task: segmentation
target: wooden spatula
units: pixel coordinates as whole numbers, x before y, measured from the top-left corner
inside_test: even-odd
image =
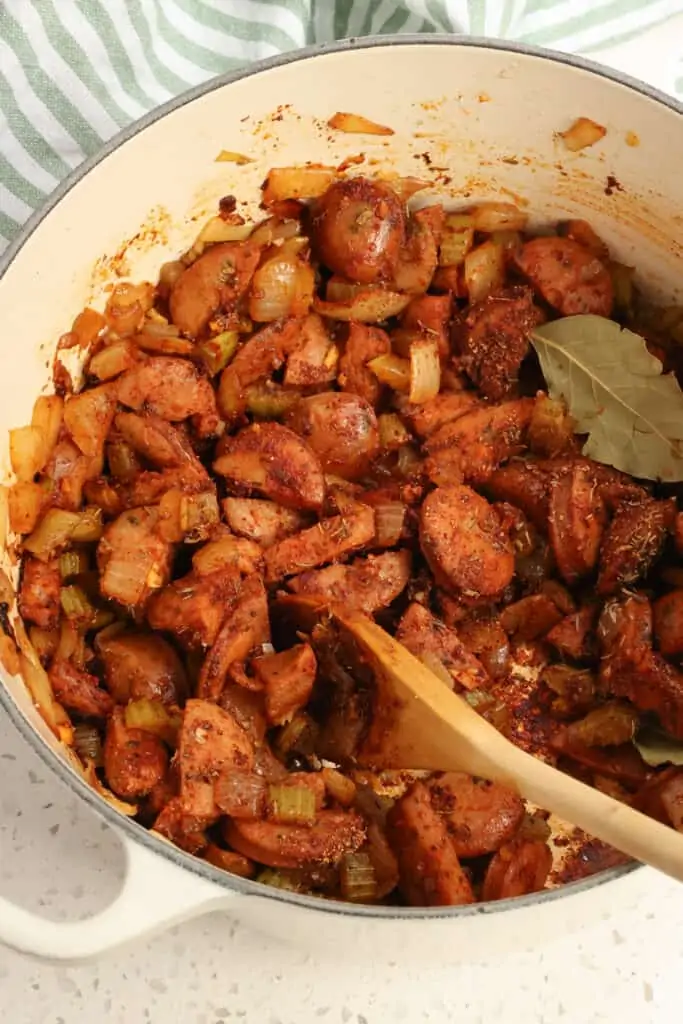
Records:
[[[608,843],[624,853],[683,882],[683,835],[557,770],[514,746],[405,648],[368,617],[333,606],[328,612],[352,637],[373,668],[379,689],[376,711],[368,738],[358,760],[373,767],[463,771],[494,781],[499,781],[515,788],[522,797]]]

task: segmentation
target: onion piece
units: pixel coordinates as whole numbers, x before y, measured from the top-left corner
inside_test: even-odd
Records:
[[[183,495],[180,505],[180,525],[186,542],[195,543],[207,539],[212,529],[220,522],[220,512],[215,491],[211,490],[192,495]]]
[[[88,366],[88,373],[101,381],[109,380],[119,375],[132,367],[136,361],[136,349],[128,339],[122,339],[104,347],[90,359]]]
[[[356,283],[351,282],[339,275],[333,275],[328,281],[325,290],[326,300],[334,302],[350,300],[359,292],[364,290],[364,286]]]
[[[303,251],[308,245],[307,239],[294,238],[285,242],[278,248],[274,247],[254,274],[251,285],[249,301],[249,315],[255,321],[264,323],[290,316],[299,317],[307,313],[313,300],[315,277],[313,269],[303,257]]]
[[[255,245],[269,246],[279,240],[285,241],[301,234],[301,222],[296,219],[282,219],[272,216],[259,223],[253,230],[250,239]]]
[[[11,486],[7,492],[9,523],[11,530],[20,535],[29,534],[35,529],[44,509],[45,505],[49,500],[49,494],[41,483],[34,483],[30,482],[22,483],[18,482]]]
[[[155,288],[152,284],[145,282],[138,284],[122,283],[115,286],[109,297],[104,314],[107,326],[121,338],[137,332],[142,326],[145,315],[153,304]]]
[[[526,226],[528,218],[527,214],[512,203],[498,202],[492,202],[473,206],[469,212],[474,230],[489,233],[501,230],[523,231]]]
[[[386,136],[394,134],[394,130],[388,127],[375,122],[362,116],[351,113],[341,112],[337,112],[328,120],[327,125],[329,128],[347,133],[353,133]]]
[[[253,162],[253,159],[243,154],[236,152],[222,149],[215,158],[215,162],[229,162],[234,163],[240,166]]]
[[[607,134],[607,128],[585,117],[579,117],[566,131],[558,133],[567,149],[571,152],[575,152],[593,145],[602,139]]]
[[[386,450],[397,450],[405,444],[413,440],[411,435],[400,418],[396,413],[384,413],[379,415],[378,420],[380,447]]]
[[[107,460],[110,473],[118,480],[124,482],[130,482],[138,475],[142,467],[135,452],[126,442],[120,441],[109,442],[107,449]]]
[[[59,630],[55,629],[47,630],[36,626],[32,626],[29,631],[29,640],[31,645],[34,650],[39,661],[44,665],[55,655],[58,646],[60,635]]]
[[[439,251],[439,266],[459,266],[473,245],[474,239],[474,226],[472,214],[467,213],[454,213],[446,216]]]
[[[390,354],[374,358],[367,363],[368,367],[382,383],[386,384],[398,391],[409,391],[411,383],[411,365],[409,360]]]
[[[335,168],[318,164],[308,164],[306,165],[271,169],[266,179],[263,190],[263,203],[266,207],[280,201],[291,199],[312,199],[321,196],[338,176]]]
[[[345,807],[352,806],[355,800],[357,791],[355,783],[349,778],[334,768],[326,766],[321,769],[321,775],[327,792],[330,798]]]
[[[73,322],[70,333],[74,339],[73,343],[82,348],[87,348],[92,344],[106,325],[105,317],[101,313],[87,307],[78,314]]]
[[[192,356],[196,349],[195,344],[187,339],[177,337],[171,333],[163,334],[144,332],[137,333],[134,339],[137,347],[147,352],[180,356]]]
[[[357,321],[363,323],[377,323],[399,314],[410,302],[411,296],[380,288],[362,287],[349,299],[337,301],[326,301],[316,298],[313,302],[313,309],[324,317],[344,321]]]
[[[101,508],[93,505],[88,505],[78,515],[78,521],[72,530],[70,539],[75,542],[82,543],[92,543],[97,541],[101,538],[103,531],[103,517]]]
[[[250,236],[253,228],[253,224],[247,224],[237,215],[228,220],[217,214],[204,224],[189,250],[182,257],[182,261],[186,266],[196,260],[202,254],[208,245],[227,242],[241,242]]]
[[[63,419],[64,402],[62,397],[57,395],[41,396],[35,402],[32,413],[31,426],[38,429],[43,439],[42,465],[39,466],[39,471],[43,470],[50,457],[59,437]]]
[[[381,547],[393,547],[399,543],[403,532],[406,514],[406,506],[400,502],[387,502],[375,506],[375,543]]]
[[[82,669],[85,664],[85,640],[83,632],[70,620],[62,618],[58,643],[55,658],[62,660],[69,661],[76,667]]]
[[[19,654],[19,665],[22,676],[28,688],[34,703],[46,723],[57,737],[66,742],[70,742],[72,735],[72,728],[70,720],[66,712],[56,700],[52,688],[48,675],[31,648],[29,654],[23,652]]]
[[[31,482],[37,473],[42,469],[45,445],[41,431],[36,426],[24,426],[9,431],[9,442],[10,458],[12,469],[20,482]]]
[[[178,708],[169,708],[160,701],[145,698],[130,701],[126,706],[124,715],[125,725],[129,728],[139,729],[157,736],[174,749],[178,746],[178,737],[182,722],[182,714]]]
[[[502,245],[489,240],[470,251],[466,256],[464,262],[464,281],[470,303],[475,303],[481,301],[494,291],[503,287],[505,276],[505,254]]]
[[[439,392],[441,380],[441,370],[437,339],[433,337],[423,337],[412,341],[410,348],[410,380],[409,401],[413,404],[422,404],[434,398]]]
[[[80,514],[59,509],[49,509],[37,527],[23,543],[24,549],[43,561],[48,561],[68,544],[74,530],[80,521]]]
[[[261,818],[265,812],[268,788],[265,779],[261,776],[251,772],[241,771],[231,768],[226,768],[221,771],[214,784],[214,799],[221,812],[237,819],[252,819]]]
[[[107,383],[71,396],[64,406],[64,423],[74,442],[85,455],[96,456],[102,453],[105,440],[110,429],[116,409],[116,384]]]

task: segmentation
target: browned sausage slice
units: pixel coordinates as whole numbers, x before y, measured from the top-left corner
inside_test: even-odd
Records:
[[[57,701],[69,710],[76,712],[84,717],[99,718],[107,718],[113,711],[114,703],[109,693],[100,688],[97,677],[77,668],[63,658],[55,658],[49,670],[49,678]]]
[[[455,630],[449,627],[422,605],[415,602],[408,607],[397,628],[396,638],[417,657],[422,659],[426,655],[439,661],[452,677],[454,682],[458,687],[468,690],[488,687],[491,681],[483,666],[475,655],[463,644]]]
[[[234,604],[227,614],[215,640],[203,663],[198,682],[197,697],[209,700],[218,700],[231,664],[245,660],[253,649],[262,644],[270,641],[270,630],[267,597],[262,578],[255,574],[244,581]]]
[[[187,703],[184,713],[177,756],[180,778],[180,799],[184,813],[208,822],[218,817],[214,799],[214,782],[222,770],[228,767],[241,771],[251,771],[254,766],[254,748],[251,738],[230,713],[212,702],[199,699],[191,699]]]
[[[325,471],[349,479],[356,479],[367,471],[372,460],[379,453],[379,432],[374,409],[363,397],[344,392],[325,392],[301,399],[286,418],[286,425],[302,437],[316,454]]]
[[[284,538],[302,529],[306,524],[306,518],[296,511],[267,500],[229,497],[222,502],[223,510],[230,529],[240,537],[247,538],[263,547],[267,547]]]
[[[618,508],[605,533],[600,552],[600,564],[597,589],[599,594],[606,596],[617,592],[621,587],[630,585],[646,574],[660,553],[665,541],[672,511],[670,503],[647,500],[637,503],[625,503]]]
[[[369,506],[359,504],[342,515],[323,519],[316,525],[284,539],[267,549],[265,553],[266,578],[269,583],[276,582],[284,577],[293,575],[304,569],[313,568],[335,560],[344,554],[361,548],[373,539],[375,532],[375,511]]]
[[[593,569],[597,562],[606,517],[604,504],[598,493],[595,481],[589,469],[578,463],[572,470],[557,477],[551,487],[549,511],[549,533],[559,571],[568,584],[575,583]]]
[[[231,821],[227,823],[225,833],[227,842],[238,852],[251,859],[275,868],[297,868],[312,864],[335,863],[346,853],[352,853],[362,845],[365,839],[365,826],[362,818],[356,813],[325,810],[319,812],[312,826],[285,825],[270,821]]]
[[[167,357],[151,357],[125,373],[116,383],[116,394],[121,403],[137,411],[145,407],[156,416],[172,422],[177,422],[193,417],[199,435],[203,437],[216,433],[220,422],[217,410],[215,393],[208,379],[200,374],[196,367],[187,360]]]
[[[177,580],[154,595],[148,606],[147,615],[151,628],[174,633],[182,644],[190,649],[210,646],[215,640],[229,605],[235,600],[240,588],[240,575],[236,567],[229,568],[203,576],[193,572]]]
[[[214,465],[215,471],[226,478],[235,489],[246,494],[257,492],[287,507],[304,510],[318,510],[322,506],[325,490],[323,471],[319,460],[310,447],[296,433],[277,423],[257,423],[246,428],[228,439]]]
[[[289,581],[288,586],[295,593],[305,596],[322,597],[327,601],[341,604],[347,609],[358,610],[370,615],[387,606],[404,590],[410,580],[411,556],[408,550],[400,550],[356,559],[348,565],[335,565],[319,570],[302,573]]]
[[[58,561],[44,562],[29,556],[24,558],[19,596],[19,609],[23,618],[34,623],[43,629],[53,629],[57,627],[61,613],[60,594],[62,580]]]
[[[506,502],[521,510],[538,529],[545,533],[548,527],[550,475],[538,462],[522,459],[515,459],[495,470],[486,482],[485,489],[488,496],[500,502]]]
[[[95,644],[99,658],[103,664],[107,688],[117,702],[123,704],[131,700],[148,699],[170,704],[180,704],[184,701],[188,688],[187,677],[181,661],[173,647],[158,634],[139,632],[119,632],[111,634],[107,631],[100,631],[96,637]]]
[[[233,423],[246,409],[246,388],[250,385],[270,376],[273,372],[281,367],[290,353],[294,351],[303,343],[305,336],[302,332],[302,320],[293,318],[268,323],[254,334],[249,339],[237,352],[229,364],[222,373],[218,390],[218,401],[222,414],[229,423]]]
[[[679,589],[670,592],[658,599],[653,606],[654,630],[656,639],[659,649],[665,657],[676,657],[683,654],[683,590]]]
[[[183,272],[174,285],[169,300],[172,320],[182,331],[193,338],[200,334],[220,307],[230,308],[247,289],[260,258],[260,247],[247,243],[224,242],[212,246]]]
[[[514,572],[514,556],[511,544],[503,531],[497,513],[487,501],[469,487],[463,486],[439,487],[429,494],[423,503],[420,515],[420,541],[423,553],[438,582],[450,590],[466,597],[492,596],[501,592],[511,580]]]
[[[103,595],[128,607],[143,604],[156,589],[163,586],[170,576],[173,549],[171,544],[162,539],[158,533],[159,513],[157,508],[141,507],[125,511],[106,527],[97,549],[97,562],[100,573],[100,589]]]
[[[594,653],[594,638],[593,631],[599,610],[596,605],[589,604],[566,616],[548,632],[546,638],[562,656],[576,660],[583,660],[591,657]]]
[[[592,314],[609,317],[612,311],[613,293],[611,277],[604,264],[593,254],[570,238],[553,237],[538,237],[526,243],[515,256],[518,268],[526,276],[543,299],[565,316],[580,314]]]
[[[253,659],[252,666],[257,678],[265,685],[265,708],[268,719],[272,724],[281,725],[290,720],[296,712],[308,702],[312,692],[317,670],[317,661],[313,650],[309,644],[299,644],[285,651]]]
[[[524,803],[517,793],[500,783],[475,778],[465,773],[451,772],[433,777],[428,784],[432,805],[445,822],[447,833],[459,858],[475,857],[495,851],[514,836],[522,821],[525,811]]]
[[[441,427],[478,408],[481,404],[476,395],[473,391],[460,390],[462,391],[442,392],[421,406],[412,405],[408,403],[400,404],[401,411],[417,435],[422,438],[427,438]]]
[[[165,776],[168,765],[168,756],[161,740],[149,732],[136,728],[128,728],[125,724],[123,708],[116,708],[109,720],[104,747],[104,771],[109,786],[116,794],[125,799],[135,799],[149,793]]]
[[[542,312],[534,305],[531,290],[526,287],[514,287],[494,294],[471,306],[462,320],[454,324],[454,342],[462,357],[462,366],[487,399],[498,401],[508,396],[517,382],[520,367],[529,347],[528,332],[544,318]]]
[[[524,398],[498,405],[475,408],[430,434],[426,446],[429,456],[427,469],[431,479],[438,484],[443,483],[443,474],[450,471],[450,467],[459,468],[464,479],[477,485],[486,482],[496,468],[503,462],[522,450],[524,433],[529,424],[534,406],[534,399]],[[444,470],[439,473],[440,465]]]
[[[451,316],[452,298],[450,294],[441,295],[420,295],[413,298],[400,317],[401,326],[406,329],[413,330],[437,338],[440,355],[444,358],[448,357],[450,353],[450,344],[448,336],[448,328]]]
[[[379,399],[382,387],[376,376],[367,367],[367,363],[374,358],[387,354],[391,351],[391,344],[387,333],[379,328],[355,322],[349,324],[349,333],[339,365],[338,383],[343,391],[357,394],[375,407]]]
[[[399,863],[399,887],[407,902],[414,906],[440,906],[470,904],[475,900],[469,879],[461,866],[454,847],[448,835],[445,822],[433,807],[427,787],[418,781],[390,811],[387,820],[387,836]]]
[[[552,853],[547,844],[541,840],[520,837],[504,845],[493,857],[486,872],[482,892],[482,901],[513,898],[537,892],[544,888],[552,865]]]

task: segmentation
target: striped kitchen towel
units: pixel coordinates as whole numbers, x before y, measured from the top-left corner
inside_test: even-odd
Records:
[[[255,60],[310,44],[369,34],[456,32],[507,38],[594,57],[673,92],[683,93],[683,0],[0,0],[0,251],[58,183],[60,179],[126,124],[191,86]]]

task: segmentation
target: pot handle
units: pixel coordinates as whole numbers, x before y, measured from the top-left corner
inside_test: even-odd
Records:
[[[55,922],[26,910],[0,897],[0,942],[29,955],[49,960],[66,962],[86,960],[119,947],[133,940],[150,936],[180,922],[213,910],[225,908],[233,902],[235,894],[172,864],[167,860],[138,843],[119,835],[125,852],[126,860],[125,874],[121,889],[112,903],[98,914],[82,921],[70,922]]]

